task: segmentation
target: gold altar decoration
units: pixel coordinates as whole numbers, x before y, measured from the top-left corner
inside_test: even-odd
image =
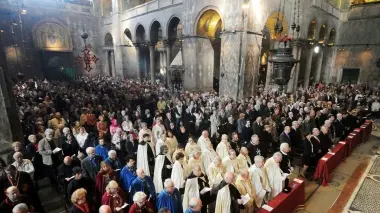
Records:
[[[283,35],[288,34],[288,27],[289,29],[288,23],[285,18],[283,13],[281,12],[275,12],[271,14],[271,16],[267,19],[266,26],[268,27],[270,34],[271,39],[274,40],[279,38],[279,35],[276,35],[275,31],[274,29],[277,22],[277,17],[282,23],[283,29],[282,33]]]
[[[54,51],[72,51],[72,46],[71,37],[69,32],[66,28],[61,25],[57,23],[51,22],[46,22],[44,23],[38,24],[34,27],[33,31],[34,33],[33,35],[35,43],[36,48],[41,49],[39,50]]]

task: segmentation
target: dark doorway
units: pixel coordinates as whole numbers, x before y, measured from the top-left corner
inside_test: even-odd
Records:
[[[108,60],[107,60],[108,62],[108,64],[109,76],[113,77],[111,76],[113,76],[112,71],[112,64],[113,60],[112,57],[112,53],[113,52],[109,51],[107,53]]]
[[[45,78],[49,80],[72,80],[75,78],[76,74],[74,66],[74,62],[72,52],[61,52],[45,51],[41,51],[40,54],[43,73]]]
[[[348,84],[346,83],[356,84],[358,82],[360,71],[360,69],[356,68],[343,68],[341,83]]]

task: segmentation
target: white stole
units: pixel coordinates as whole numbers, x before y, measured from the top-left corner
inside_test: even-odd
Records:
[[[278,163],[275,162],[273,158],[271,158],[267,160],[264,166],[264,168],[267,174],[268,180],[268,182],[271,188],[271,192],[268,199],[270,200],[272,199],[280,193],[283,189],[282,171],[281,170],[278,164]]]
[[[188,208],[189,206],[189,202],[192,197],[200,198],[199,188],[198,183],[198,178],[193,178],[191,179],[187,179],[185,187],[184,197],[183,198],[183,209],[184,213]]]
[[[186,174],[185,175],[185,171],[182,167],[181,163],[179,161],[175,161],[174,165],[173,166],[171,177],[172,182],[173,181],[175,188],[179,189],[184,187]]]
[[[151,145],[145,144],[147,145],[138,145],[137,156],[137,168],[143,168],[144,170],[145,175],[150,176],[150,173],[148,159],[147,148]]]
[[[165,158],[167,156],[163,155],[158,155],[156,158],[154,172],[154,176],[153,181],[155,188],[156,192],[161,192],[163,189],[162,172],[164,164]]]
[[[218,191],[216,200],[215,213],[230,213],[231,199],[230,191],[229,189],[229,185],[227,185]]]

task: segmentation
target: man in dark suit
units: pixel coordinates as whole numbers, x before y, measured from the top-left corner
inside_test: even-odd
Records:
[[[340,139],[338,140],[344,140],[345,136],[345,127],[343,123],[343,117],[341,113],[338,113],[336,118],[333,124],[335,131],[335,137],[338,138]]]
[[[331,151],[331,149],[333,146],[333,144],[329,136],[328,132],[328,128],[324,126],[321,127],[321,132],[318,137],[320,141],[321,151],[321,156],[325,155],[327,152]]]
[[[93,181],[93,183],[95,183],[97,174],[100,169],[100,164],[103,159],[101,156],[95,155],[95,149],[92,147],[88,147],[86,150],[86,152],[88,156],[81,162],[81,166],[83,171],[83,176],[89,180]]]
[[[285,143],[281,143],[280,147],[280,151],[282,155],[282,159],[280,163],[280,167],[283,172],[289,174],[290,174],[292,170],[291,166],[290,157],[289,159],[289,154],[291,150],[289,146],[289,144]]]
[[[291,130],[289,134],[291,142],[291,147],[295,150],[292,150],[300,154],[302,147],[302,134],[299,128],[299,123],[297,121],[293,121]]]
[[[258,116],[253,124],[252,123],[253,134],[260,135],[261,135],[261,134],[263,130],[262,118],[259,115],[259,118]]]
[[[289,134],[291,130],[289,126],[285,126],[284,131],[280,134],[279,139],[280,143],[288,143],[291,147],[292,145],[291,139]]]

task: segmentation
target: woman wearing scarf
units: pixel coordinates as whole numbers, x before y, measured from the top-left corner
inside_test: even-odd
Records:
[[[96,213],[95,207],[87,202],[86,198],[87,192],[85,189],[81,188],[74,191],[74,192],[71,196],[71,200],[73,204],[69,210],[69,213]]]
[[[105,190],[107,190],[106,191],[102,197],[101,204],[110,206],[111,209],[113,213],[119,212],[125,212],[126,205],[124,208],[120,208],[123,207],[125,203],[125,199],[123,195],[123,193],[121,189],[116,181],[110,181]]]

